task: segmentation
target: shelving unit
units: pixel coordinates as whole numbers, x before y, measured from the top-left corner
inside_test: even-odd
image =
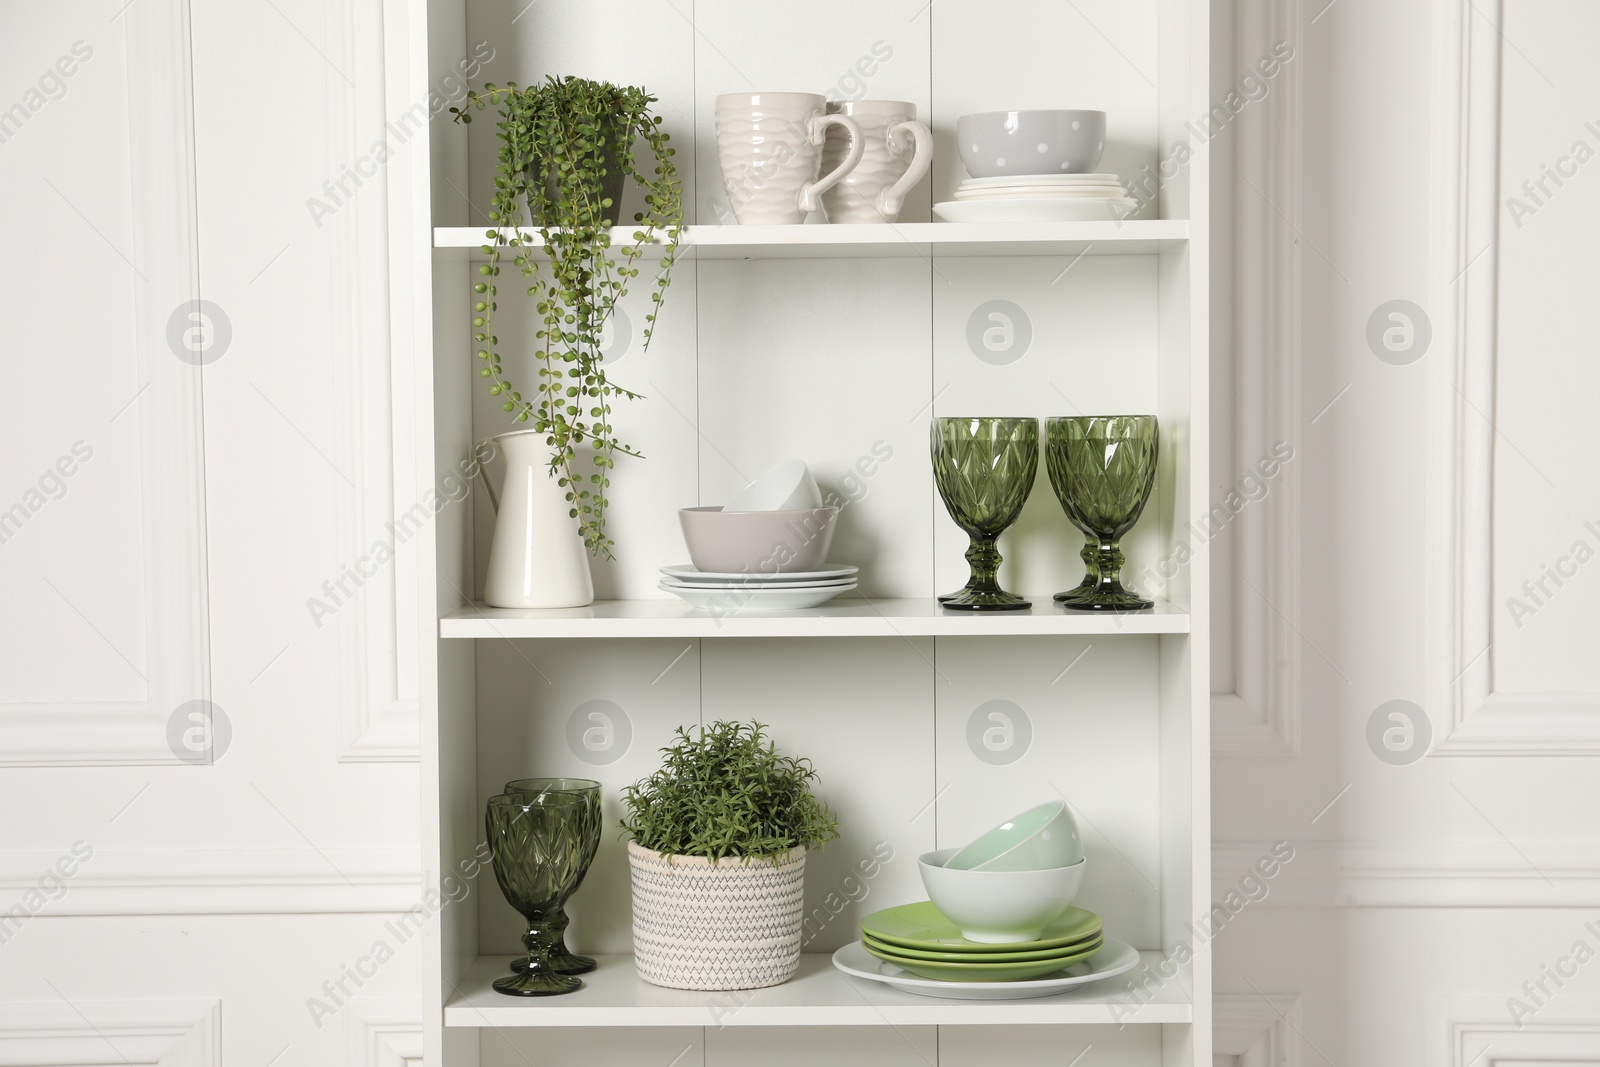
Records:
[[[1015,256],[1150,255],[1171,250],[1190,236],[1187,219],[1130,219],[1122,221],[1071,222],[1040,224],[1009,223],[991,224],[916,223],[785,226],[700,225],[684,227],[678,240],[682,257],[706,260],[862,257],[873,258],[907,258],[933,255],[979,257]],[[434,231],[435,249],[462,249],[481,259],[480,250],[488,240],[484,228],[442,226]],[[636,228],[619,226],[612,231],[613,246],[633,243]],[[537,231],[524,231],[519,235],[524,244],[543,244]],[[657,239],[647,249],[658,253],[665,241]]]
[[[479,603],[492,517],[481,495],[437,507],[421,532],[421,764],[426,878],[471,887],[428,919],[424,968],[425,1051],[429,1067],[520,1067],[525,1062],[599,1062],[748,1063],[754,1039],[772,1062],[963,1066],[1062,1063],[1092,1043],[1094,1062],[1130,1067],[1208,1067],[1211,1061],[1210,956],[1192,926],[1209,912],[1209,572],[1194,548],[1209,481],[1207,151],[1188,131],[1209,109],[1209,6],[1202,0],[1010,0],[1001,18],[986,0],[825,0],[753,11],[747,0],[595,0],[581,4],[501,5],[490,0],[403,0],[387,9],[384,67],[392,72],[390,119],[460,79],[458,62],[484,40],[495,50],[473,84],[574,74],[649,87],[678,149],[686,214],[678,266],[649,352],[638,346],[648,293],[630,295],[607,368],[645,398],[618,407],[613,421],[650,459],[620,464],[610,495],[618,561],[593,567],[600,600],[583,609],[512,612]],[[628,870],[620,842],[609,833],[571,911],[570,943],[602,961],[579,994],[523,1002],[489,989],[517,947],[517,920],[477,863],[484,800],[509,778],[548,773],[601,779],[614,826],[618,789],[650,772],[673,727],[724,718],[760,719],[785,751],[811,758],[845,835],[807,860],[807,951],[795,980],[763,991],[699,994],[642,983],[632,966]],[[963,582],[965,542],[937,501],[926,453],[927,420],[937,415],[1047,415],[1148,412],[1162,419],[1162,457],[1155,493],[1126,547],[1133,584],[1159,601],[1149,613],[1106,616],[1065,612],[1039,593],[1030,612],[972,615],[941,610],[932,597]],[[916,855],[964,840],[1002,817],[1060,795],[1078,812],[1090,863],[1077,903],[1103,914],[1107,932],[1143,950],[1143,969],[1039,1001],[967,1002],[915,997],[845,977],[828,960],[869,910],[922,898]],[[507,429],[471,358],[470,288],[483,257],[494,126],[487,113],[468,129],[440,116],[389,165],[390,257],[397,278],[395,349],[425,369],[417,395],[395,398],[422,411],[412,501],[443,497],[477,441]],[[803,87],[913,102],[935,131],[935,166],[894,225],[727,225],[710,115],[716,93]],[[846,502],[831,556],[861,566],[860,594],[805,611],[755,615],[695,611],[656,588],[658,567],[685,561],[675,509],[718,502],[771,462],[797,454]],[[1011,105],[1101,107],[1111,116],[1103,171],[1167,175],[1151,204],[1127,222],[973,225],[930,221],[963,174],[953,136],[957,115]],[[1008,588],[1055,591],[1078,583],[1080,538],[1062,518],[1040,463],[1040,480],[1018,524],[1001,542]],[[530,318],[506,295],[495,328],[508,353],[531,343]],[[998,307],[1006,318],[1001,351],[978,343]],[[977,1027],[1025,1027],[1050,1039],[1018,1042]],[[875,878],[854,874],[859,857],[888,852]],[[1163,168],[1180,142],[1193,157]]]
[[[439,636],[448,639],[625,638],[709,638],[732,637],[800,638],[947,636],[1000,636],[1177,634],[1190,632],[1190,616],[1164,601],[1147,612],[1126,615],[1071,612],[1053,605],[1050,594],[1033,595],[1031,610],[989,615],[945,611],[932,599],[883,599],[838,598],[819,608],[784,612],[749,614],[695,610],[679,600],[599,601],[585,608],[544,610],[499,609],[476,604],[447,613],[440,621]]]
[[[805,953],[796,977],[783,985],[739,993],[711,994],[665,989],[643,982],[634,975],[631,955],[603,955],[587,989],[544,1005],[520,1002],[493,992],[490,982],[506,972],[512,957],[479,957],[445,1007],[445,1025],[464,1028],[536,1026],[605,1027],[842,1026],[1187,1024],[1193,1021],[1194,1007],[1174,982],[1141,1001],[1130,1000],[1125,986],[1115,980],[1045,998],[1011,1001],[953,1001],[932,999],[851,980],[832,966],[828,953]],[[1160,961],[1157,953],[1145,953],[1145,964],[1153,967]]]

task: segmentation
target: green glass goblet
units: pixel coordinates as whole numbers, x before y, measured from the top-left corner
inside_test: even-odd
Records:
[[[541,796],[547,793],[568,793],[583,796],[594,806],[596,818],[600,820],[601,784],[593,780],[576,778],[544,777],[512,780],[505,784],[503,792],[509,795],[525,795]],[[572,953],[563,942],[568,920],[563,907],[558,907],[548,920],[549,928],[556,941],[548,956],[552,969],[561,974],[572,975],[587,973],[596,969],[597,963],[593,958]],[[513,973],[522,973],[528,962],[520,958],[513,961],[511,969]],[[585,871],[595,858],[592,851],[584,863]],[[600,839],[596,837],[593,843],[597,851]]]
[[[959,592],[938,598],[946,609],[973,611],[1026,610],[1032,603],[1000,588],[996,577],[1003,558],[995,545],[1000,534],[1016,521],[1033,487],[1038,465],[1039,425],[1033,418],[965,418],[936,418],[931,425],[931,453],[937,487],[952,519],[972,540],[965,556],[971,568],[968,583]]]
[[[585,984],[578,978],[554,971],[548,955],[560,938],[549,923],[581,881],[597,847],[602,825],[597,810],[581,795],[566,793],[496,795],[488,801],[485,817],[486,837],[495,878],[507,900],[529,925],[522,940],[529,953],[523,972],[497,978],[492,987],[502,994],[527,997],[565,994],[581,989]]]
[[[1159,453],[1159,424],[1154,416],[1089,416],[1051,418],[1047,424],[1046,464],[1053,489],[1069,520],[1089,538],[1080,554],[1086,566],[1086,576],[1078,587],[1056,594],[1054,600],[1073,610],[1132,611],[1153,607],[1153,602],[1123,587],[1119,576],[1125,560],[1119,541],[1137,522],[1153,487]]]

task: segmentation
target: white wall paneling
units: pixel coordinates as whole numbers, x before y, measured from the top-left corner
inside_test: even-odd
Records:
[[[1217,255],[1232,253],[1231,269],[1220,270],[1215,328],[1211,513],[1197,521],[1211,538],[1214,594],[1212,746],[1220,756],[1289,756],[1299,751],[1299,516],[1300,474],[1294,461],[1283,463],[1275,478],[1263,478],[1260,462],[1281,460],[1280,448],[1303,449],[1300,389],[1300,106],[1303,56],[1278,64],[1276,77],[1264,78],[1256,63],[1279,58],[1283,44],[1301,50],[1301,5],[1287,0],[1237,4],[1230,63],[1219,59],[1213,71],[1214,99],[1225,100],[1246,74],[1264,89],[1216,139],[1233,180],[1217,182],[1218,196],[1231,200],[1217,214],[1232,217],[1232,232],[1218,235]]]
[[[453,501],[472,489],[457,476],[428,495],[416,491],[414,363],[409,344],[395,346],[392,337],[411,328],[390,305],[389,167],[374,155],[375,144],[399,151],[425,121],[413,107],[427,98],[408,99],[404,82],[384,65],[384,14],[379,0],[342,0],[325,8],[327,42],[333,62],[325,73],[329,105],[327,173],[353,195],[327,219],[336,422],[335,463],[349,478],[338,481],[337,530],[340,563],[336,606],[353,599],[352,610],[337,612],[340,656],[339,744],[344,761],[409,760],[417,759],[417,551],[413,538],[438,497]],[[391,332],[392,314],[401,328]]]
[[[1589,1067],[1600,1062],[1600,997],[1568,997],[1530,1018],[1510,1019],[1505,999],[1484,997],[1440,997],[1428,1006],[1429,1034],[1426,1065],[1432,1067]]]
[[[417,997],[356,997],[350,1003],[351,1010],[348,1017],[349,1045],[348,1067],[421,1067],[424,1061],[421,1000]]]
[[[1504,842],[1426,840],[1405,842],[1351,841],[1295,843],[1295,855],[1270,882],[1269,892],[1254,906],[1287,907],[1563,908],[1600,906],[1600,848],[1590,841]],[[1232,879],[1272,849],[1269,842],[1223,841],[1213,846],[1214,895],[1220,897],[1235,887]]]
[[[0,1065],[7,1067],[97,1067],[114,1062],[139,1067],[219,1067],[222,1062],[221,1003],[214,1000],[129,999],[108,1001],[13,1003],[0,1005]]]
[[[1436,300],[1447,312],[1438,323],[1444,346],[1434,366],[1433,392],[1439,454],[1433,460],[1441,522],[1431,532],[1439,565],[1431,586],[1436,626],[1434,693],[1444,713],[1438,755],[1600,755],[1600,690],[1572,688],[1518,689],[1498,681],[1508,649],[1536,639],[1521,634],[1525,622],[1512,600],[1537,614],[1554,602],[1558,610],[1585,610],[1559,576],[1551,585],[1549,564],[1576,539],[1600,544],[1583,522],[1595,519],[1591,495],[1576,489],[1586,473],[1562,478],[1558,454],[1530,439],[1527,393],[1548,369],[1528,367],[1526,377],[1512,369],[1547,345],[1527,330],[1526,292],[1560,285],[1546,266],[1564,238],[1562,227],[1592,225],[1577,194],[1549,205],[1518,188],[1515,175],[1542,146],[1517,145],[1510,156],[1501,142],[1521,133],[1504,125],[1503,102],[1513,99],[1519,116],[1544,102],[1512,87],[1545,75],[1512,52],[1509,67],[1502,24],[1510,4],[1442,4],[1441,51],[1449,62],[1439,88],[1441,199],[1435,221],[1437,252]],[[1561,616],[1566,638],[1546,626],[1531,632],[1552,648],[1541,668],[1520,670],[1518,678],[1538,684],[1538,674],[1571,679],[1572,650],[1565,645],[1592,626],[1592,616]],[[1512,198],[1544,214],[1523,234]],[[1578,327],[1559,311],[1531,309],[1558,330]],[[1551,531],[1542,548],[1527,551],[1534,522]],[[1533,417],[1548,424],[1563,414],[1544,399]],[[1543,586],[1530,593],[1508,575],[1518,572]],[[1547,469],[1576,495],[1564,496]]]
[[[1214,1053],[1219,1062],[1234,1067],[1302,1067],[1301,1040],[1299,1032],[1300,1005],[1298,996],[1253,993],[1213,994],[1214,1027]]]
[[[104,221],[120,199],[129,212],[114,227],[128,234],[127,275],[116,280],[131,287],[134,311],[133,337],[118,339],[135,360],[123,411],[105,410],[103,418],[136,419],[138,536],[137,594],[85,588],[64,560],[39,563],[40,579],[27,586],[52,624],[7,642],[35,663],[52,655],[43,647],[30,651],[38,634],[75,646],[89,663],[103,657],[137,674],[136,696],[112,701],[87,697],[73,688],[96,673],[87,663],[81,677],[55,681],[50,699],[29,697],[0,704],[0,766],[179,763],[167,741],[168,716],[184,702],[210,699],[205,510],[200,366],[177,358],[169,346],[169,327],[181,308],[200,299],[188,8],[186,0],[157,0],[126,12],[120,26],[95,39],[105,55],[126,43],[128,182],[125,201],[116,185],[89,208]],[[136,636],[144,651],[124,650],[104,632],[113,618],[112,632]],[[107,450],[105,425],[96,425],[85,442]],[[57,193],[84,219],[72,200],[89,193],[70,185]],[[46,120],[27,132],[46,137]],[[133,626],[120,625],[131,612],[138,620]],[[109,379],[124,372],[100,367]]]
[[[47,912],[37,907],[29,910],[55,916],[124,915],[264,914],[401,912],[415,905],[419,898],[417,851],[410,849],[342,848],[324,850],[252,848],[179,849],[96,849],[70,878],[70,890],[49,901]],[[0,913],[8,909],[39,885],[40,874],[57,862],[58,853],[0,852]]]

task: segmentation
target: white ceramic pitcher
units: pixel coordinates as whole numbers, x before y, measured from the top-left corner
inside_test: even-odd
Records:
[[[506,473],[501,492],[496,494],[486,470],[479,470],[496,516],[485,587],[485,601],[490,606],[508,608],[557,608],[585,606],[593,602],[594,593],[586,549],[564,490],[550,468],[550,450],[541,431],[527,430],[496,436],[491,442],[506,461]],[[489,442],[479,444],[480,456]]]

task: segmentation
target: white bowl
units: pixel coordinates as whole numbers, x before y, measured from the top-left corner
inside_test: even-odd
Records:
[[[1056,800],[1037,806],[1010,818],[975,839],[956,853],[947,865],[953,869],[996,871],[1036,870],[1067,867],[1080,863],[1084,858],[1080,833],[1074,817],[1064,801]]]
[[[824,568],[839,512],[839,507],[745,512],[729,512],[713,507],[680,508],[680,525],[692,562],[700,571],[744,573],[759,575],[815,571]]]
[[[803,460],[793,459],[779,464],[765,471],[730,500],[723,508],[724,513],[806,509],[822,507],[822,498],[818,485]]]
[[[944,865],[959,850],[950,848],[922,854],[918,862],[923,884],[936,908],[959,927],[964,937],[977,943],[1002,944],[1037,940],[1046,926],[1067,911],[1081,883],[1087,861],[1067,867],[1028,871],[980,871],[951,869]]]

